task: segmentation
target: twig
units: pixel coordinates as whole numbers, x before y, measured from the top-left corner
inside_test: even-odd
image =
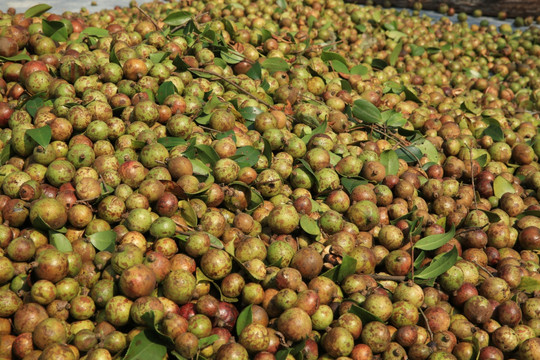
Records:
[[[426,326],[426,328],[430,336],[430,340],[433,340],[433,333],[430,327],[429,322],[425,314],[421,308],[420,306],[418,309],[422,316],[425,322]]]
[[[202,129],[214,132],[219,132],[219,130],[213,129],[212,128],[201,125],[196,125]]]
[[[273,110],[275,110],[274,106],[259,98],[252,94],[248,91],[244,89],[240,86],[221,75],[212,71],[207,70],[198,68],[190,68],[187,70],[191,71],[195,71],[199,72],[218,77],[220,79],[226,82],[237,89],[238,90],[254,99],[255,100]]]
[[[494,277],[494,276],[488,269],[481,265],[477,263],[474,264],[482,270],[486,272],[490,277]]]
[[[407,278],[406,276],[398,276],[386,275],[382,275],[372,274],[374,275],[370,275],[374,280],[379,281],[391,281],[402,282],[408,279]]]
[[[139,5],[135,5],[136,8],[146,17],[151,21],[156,28],[156,30],[160,31],[162,30],[161,28],[153,18],[147,13],[142,9],[141,9]],[[166,36],[169,40],[170,39],[168,35]]]
[[[394,135],[385,131],[379,129],[375,127],[375,124],[371,125],[372,124],[362,124],[364,123],[360,124],[363,125],[380,134],[393,139],[399,143],[402,147],[403,150],[416,159],[417,162],[420,163],[420,159],[412,152],[408,149],[407,148],[408,145],[400,139]]]

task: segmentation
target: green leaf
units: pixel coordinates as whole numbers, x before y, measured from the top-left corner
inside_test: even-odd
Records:
[[[494,195],[498,198],[500,199],[505,193],[515,193],[515,190],[511,183],[503,177],[501,176],[497,176],[494,181],[493,184]]]
[[[182,138],[176,137],[165,137],[157,139],[157,142],[163,145],[169,150],[179,145],[183,145],[187,144],[187,141]]]
[[[409,163],[413,163],[417,161],[423,156],[422,152],[415,146],[410,145],[410,146],[399,148],[395,150],[399,158],[404,160]]]
[[[198,222],[198,218],[196,213],[193,208],[189,202],[185,200],[178,201],[178,205],[182,218],[184,218],[187,224],[192,227],[196,227]]]
[[[304,215],[301,216],[300,221],[300,226],[307,234],[315,236],[320,234],[320,230],[315,220],[304,214]]]
[[[487,216],[490,223],[496,223],[500,221],[502,221],[501,220],[500,216],[496,213],[486,210],[482,210]],[[519,214],[517,217],[519,218]]]
[[[332,67],[335,71],[340,73],[349,74],[349,70],[346,64],[342,62],[337,60],[334,60],[330,62],[332,66]]]
[[[100,38],[105,37],[109,35],[109,31],[108,30],[96,27],[87,27],[81,32],[79,36],[83,35],[94,36]]]
[[[278,351],[275,356],[276,360],[285,360],[287,359],[289,354],[299,360],[303,360],[303,355],[302,357],[301,351],[305,348],[306,344],[306,340],[305,339],[301,341],[298,344],[293,347],[291,347],[284,349]]]
[[[321,55],[321,59],[325,62],[330,63],[333,61],[337,61],[342,63],[346,65],[347,63],[346,59],[344,57],[339,54],[333,52],[323,51]]]
[[[29,19],[35,17],[37,17],[43,14],[52,8],[53,7],[47,4],[38,4],[31,7],[25,11],[24,16],[25,18]]]
[[[317,134],[322,134],[326,132],[327,126],[327,121],[324,121],[323,123],[311,131],[312,132],[308,134],[301,138],[305,144],[309,144],[308,143],[313,136]]]
[[[246,75],[252,79],[255,80],[261,80],[262,78],[262,70],[261,66],[259,62],[256,62],[250,66],[252,67],[247,71]]]
[[[394,81],[388,81],[384,83],[383,92],[384,94],[388,93],[401,94],[404,90],[402,85]],[[383,113],[383,114],[388,113],[389,118],[392,114],[397,113],[393,110],[388,110]]]
[[[4,147],[0,153],[0,166],[4,165],[10,158],[11,152],[11,144],[8,143],[8,144],[4,146]]]
[[[42,22],[42,26],[43,34],[48,37],[58,42],[65,42],[68,38],[68,31],[64,23],[60,21],[48,21],[44,19]]]
[[[388,67],[388,63],[385,61],[381,59],[376,58],[372,60],[371,66],[374,68],[382,70]]]
[[[315,185],[318,185],[318,181],[316,176],[315,173],[311,167],[306,161],[302,159],[298,159],[298,161],[302,164],[304,168],[312,177],[313,181]]]
[[[215,335],[210,335],[210,336],[199,339],[199,341],[198,345],[199,349],[202,349],[213,344],[213,343],[219,339],[219,335],[213,334]]]
[[[109,57],[109,61],[110,63],[114,63],[120,65],[121,65],[119,60],[117,56],[113,46],[111,46]]]
[[[239,336],[244,328],[252,323],[253,321],[252,304],[250,304],[250,305],[243,309],[241,313],[239,315],[237,319],[236,326],[236,332],[238,336]]]
[[[470,358],[472,360],[477,360],[479,359],[480,351],[480,346],[478,338],[475,336],[473,336],[472,339],[473,347],[473,351]]]
[[[413,44],[409,44],[409,45],[411,49],[411,55],[414,56],[420,56],[424,54],[425,50],[422,46],[420,46]]]
[[[383,28],[387,30],[395,30],[397,29],[397,25],[396,21],[391,21],[393,22],[385,23],[383,24]]]
[[[230,158],[234,160],[242,167],[251,167],[257,164],[260,155],[261,155],[260,151],[251,146],[244,146],[237,149],[235,154]]]
[[[476,158],[475,159],[482,168],[487,164],[488,156],[488,154],[483,154]]]
[[[203,179],[198,179],[203,183],[202,187],[198,190],[194,192],[186,192],[186,194],[191,195],[196,195],[201,194],[206,192],[214,182],[214,178],[212,174],[209,174],[206,176],[206,180],[202,181],[201,180]],[[195,172],[195,165],[194,167],[194,174]],[[192,163],[193,165],[193,160]]]
[[[383,164],[386,170],[386,174],[389,175],[395,175],[398,173],[399,167],[399,160],[398,156],[394,150],[388,150],[381,153],[380,158],[380,163]]]
[[[239,53],[233,50],[228,50],[230,51],[221,51],[220,54],[221,57],[226,63],[231,64],[236,64],[244,60],[244,57]]]
[[[174,350],[172,352],[171,350],[171,355],[175,357],[178,360],[189,360],[187,359],[179,354],[179,353]]]
[[[540,217],[540,210],[527,210],[521,213],[516,216],[517,219],[520,219],[525,216],[533,216]]]
[[[396,63],[398,59],[402,49],[403,45],[404,44],[400,41],[395,47],[392,51],[389,57],[389,62],[391,66],[394,66]]]
[[[223,59],[219,58],[215,57],[217,58],[214,58],[214,63],[223,69],[224,69],[228,66],[226,62]]]
[[[330,158],[330,163],[332,166],[336,166],[342,158],[342,157],[338,155],[331,151],[329,152]]]
[[[287,4],[286,0],[276,0],[276,3],[281,10],[285,10],[287,8]]]
[[[351,194],[354,188],[360,185],[363,185],[368,184],[368,181],[364,179],[360,179],[343,177],[341,179],[341,185],[346,189],[349,194]]]
[[[357,263],[356,259],[347,255],[343,255],[342,263],[327,271],[320,275],[326,277],[330,279],[336,283],[341,283],[346,277],[355,273],[356,269],[356,263]]]
[[[39,97],[34,97],[26,102],[26,111],[34,118],[38,110],[44,105],[44,101],[43,98]]]
[[[167,354],[167,347],[162,342],[159,335],[148,329],[146,329],[135,336],[131,342],[124,358],[124,360],[138,360],[161,359]]]
[[[224,104],[218,97],[219,96],[212,96],[209,101],[205,104],[203,108],[203,112],[206,114],[210,114],[213,110],[220,106]]]
[[[251,189],[251,196],[250,201],[248,205],[248,207],[246,211],[250,214],[255,210],[262,204],[264,200],[262,196],[259,192],[252,188]]]
[[[193,170],[194,174],[199,175],[209,175],[211,170],[200,160],[198,159],[191,159],[190,157],[191,164],[192,162]]]
[[[183,72],[188,71],[189,67],[180,57],[180,56],[177,55],[173,61],[173,65],[176,67],[176,71],[181,72]]]
[[[426,253],[423,251],[421,251],[415,258],[413,265],[415,269],[418,269],[421,265],[426,256]]]
[[[243,118],[250,121],[254,121],[257,115],[258,115],[264,112],[263,110],[257,107],[250,106],[240,109],[239,112]]]
[[[211,247],[219,249],[223,249],[224,247],[223,243],[215,236],[209,233],[207,233],[210,239],[210,243]]]
[[[271,164],[272,162],[273,155],[270,143],[269,142],[266,138],[262,138],[263,142],[264,142],[263,155],[267,158],[268,162],[268,164]]]
[[[55,231],[55,230],[51,228],[49,224],[45,222],[42,217],[38,215],[32,222],[33,227],[34,227],[39,230],[44,230]]]
[[[0,60],[5,61],[17,62],[20,61],[30,61],[31,59],[26,50],[24,50],[18,54],[11,57],[8,57],[0,56]]]
[[[158,328],[159,321],[156,321],[156,317],[154,312],[155,311],[151,310],[144,313],[141,318],[149,329],[151,329],[155,335],[157,335],[161,343],[168,345],[170,347],[174,347],[174,340],[169,337],[159,330],[159,326]]]
[[[364,33],[367,29],[365,25],[363,24],[359,24],[355,26],[355,29],[360,33]]]
[[[465,111],[469,112],[475,115],[479,115],[481,113],[482,109],[471,101],[470,99],[466,99],[461,105],[461,109]]]
[[[354,101],[354,105],[352,111],[355,117],[363,121],[368,124],[381,123],[382,121],[381,113],[377,107],[370,102],[363,99],[358,100]]]
[[[395,41],[397,41],[403,37],[407,37],[408,36],[404,33],[400,31],[395,30],[391,30],[386,32],[387,37],[394,40]]]
[[[290,65],[283,59],[279,58],[266,58],[262,63],[262,67],[268,70],[271,74],[278,71],[282,71],[286,72],[290,69]]]
[[[353,304],[349,310],[349,313],[352,313],[358,316],[361,320],[363,324],[367,324],[367,323],[375,321],[383,323],[385,322],[380,318],[367,310],[355,304]]]
[[[175,27],[180,26],[186,24],[190,19],[191,21],[192,14],[186,11],[178,11],[168,15],[163,21],[166,24],[170,26]]]
[[[263,43],[267,40],[272,37],[272,36],[271,32],[266,29],[262,28],[261,27],[260,31],[262,35],[261,43]]]
[[[218,140],[229,137],[231,137],[235,142],[236,140],[235,132],[232,130],[228,130],[230,131],[216,133],[214,136],[215,139]]]
[[[455,228],[453,225],[449,232],[442,234],[429,235],[429,236],[423,238],[414,244],[414,248],[427,251],[432,250],[438,249],[449,241],[454,237],[455,233]]]
[[[421,104],[422,102],[418,97],[416,93],[411,89],[405,86],[403,90],[406,96],[406,100],[410,100],[418,103]]]
[[[490,125],[486,128],[484,130],[482,133],[482,136],[489,136],[494,140],[492,141],[499,142],[504,141],[504,135],[503,131],[500,126],[500,125],[496,124],[498,125]]]
[[[422,225],[423,216],[418,218],[413,219],[415,220],[407,220],[407,222],[409,226],[409,232],[410,236],[416,236],[421,234],[423,226]]]
[[[206,114],[208,115],[201,116],[197,116],[194,121],[198,124],[202,125],[206,125],[210,122],[211,116],[211,114]]]
[[[357,75],[365,75],[368,73],[368,69],[366,66],[362,65],[356,65],[350,69],[350,74]]]
[[[151,60],[153,64],[157,64],[160,63],[166,59],[167,59],[170,54],[170,52],[166,52],[160,51],[161,52],[156,52],[149,55],[149,59]]]
[[[39,128],[26,130],[26,134],[32,138],[37,143],[44,148],[50,143],[52,135],[52,131],[49,125],[45,125],[45,126]]]
[[[426,139],[421,139],[415,143],[415,146],[424,154],[425,154],[430,162],[438,163],[439,159],[439,153],[435,146],[434,146],[432,142]]]
[[[221,301],[225,301],[231,303],[233,303],[239,301],[235,298],[230,298],[225,296],[221,291],[221,289],[219,285],[215,283],[212,279],[208,278],[202,271],[201,269],[197,267],[196,270],[196,279],[197,283],[201,282],[203,281],[208,282],[214,286],[220,294],[220,297]]]
[[[401,127],[405,125],[407,121],[403,116],[401,113],[393,111],[394,110],[389,110],[382,113],[382,118],[384,122],[387,126],[394,127]]]
[[[437,277],[445,272],[452,267],[456,263],[458,256],[458,252],[455,246],[451,251],[438,255],[432,260],[430,264],[419,272],[415,273],[414,278],[417,279],[433,279]]]
[[[464,70],[466,75],[470,78],[482,78],[482,76],[477,70],[468,68],[465,68]]]
[[[430,55],[438,53],[441,51],[439,48],[435,47],[429,47],[425,49],[428,54]]]
[[[227,19],[221,19],[222,23],[223,22],[225,29],[229,34],[232,37],[230,38],[234,38],[236,34],[233,26],[231,22]]]
[[[159,104],[163,104],[166,98],[176,92],[176,88],[173,82],[169,81],[164,81],[160,86],[157,93],[156,98]]]
[[[517,290],[522,291],[526,291],[524,292],[531,293],[536,291],[540,291],[540,281],[535,278],[527,276],[523,276],[520,283],[517,288]]]
[[[115,231],[111,230],[106,230],[108,231],[104,231],[98,232],[93,234],[88,237],[93,246],[100,251],[105,251],[114,252],[115,248],[116,240],[117,235]]]
[[[49,242],[52,245],[58,250],[64,253],[69,252],[73,250],[72,247],[71,243],[67,238],[66,236],[60,233],[54,232],[50,232]]]

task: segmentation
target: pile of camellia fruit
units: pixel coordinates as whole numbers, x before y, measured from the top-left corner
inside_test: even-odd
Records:
[[[100,11],[55,14],[49,5],[39,4],[22,13],[0,13],[0,360],[160,360],[164,359],[269,360],[363,359],[464,360],[540,360],[540,115],[540,29],[454,23],[398,10],[344,3],[340,0],[268,1],[232,0],[158,2]]]

